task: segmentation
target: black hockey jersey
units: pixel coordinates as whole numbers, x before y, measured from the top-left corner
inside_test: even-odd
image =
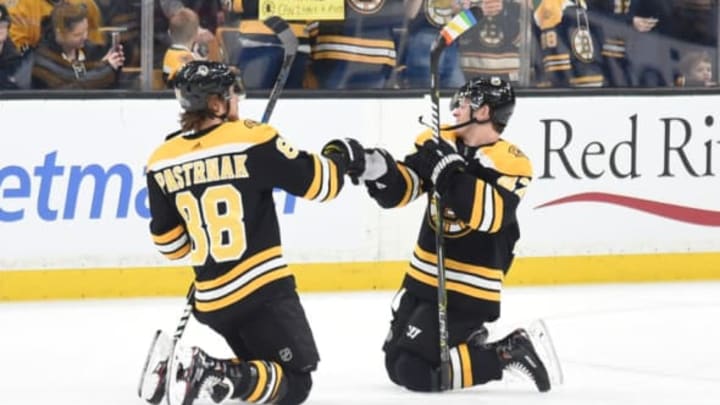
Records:
[[[345,0],[345,19],[341,21],[322,21],[310,32],[314,39],[314,43],[312,51],[314,60],[338,60],[363,64],[381,64],[394,67],[396,63],[396,53],[392,28],[400,25],[402,21],[402,2],[395,0]]]
[[[337,196],[343,185],[344,166],[322,156],[295,149],[270,126],[249,120],[222,123],[205,131],[173,134],[153,152],[147,166],[147,181],[151,216],[150,229],[155,246],[168,258],[177,259],[187,256],[195,272],[195,309],[199,312],[211,312],[237,305],[261,302],[274,295],[295,290],[295,282],[282,254],[279,227],[272,194],[275,187],[310,200],[327,201]]]
[[[444,211],[444,235],[446,282],[448,297],[448,307],[457,311],[478,313],[478,319],[496,320],[500,313],[500,303],[503,280],[512,263],[514,246],[519,237],[519,229],[516,214],[516,209],[532,178],[531,162],[516,146],[504,140],[477,148],[466,148],[453,131],[441,131],[442,137],[456,143],[468,164],[466,171],[456,175],[455,181],[443,197]],[[437,301],[437,252],[435,238],[435,204],[431,204],[431,193],[423,187],[415,172],[400,162],[377,181],[383,185],[369,183],[370,195],[385,208],[402,206],[428,191],[428,201],[417,242],[402,286],[409,291],[430,301]],[[416,147],[420,146],[432,136],[429,130],[417,137]]]
[[[466,77],[473,77],[481,75],[492,76],[498,76],[509,81],[518,81],[520,68],[520,52],[519,47],[521,40],[520,36],[521,18],[521,0],[504,0],[502,13],[495,16],[485,16],[465,34],[458,39],[461,54],[460,63]],[[480,7],[481,0],[473,0],[470,5]]]
[[[598,40],[599,34],[595,27],[591,26],[587,14],[587,6],[584,0],[565,1],[561,0],[542,0],[534,12],[535,30],[539,32],[543,70],[542,74],[543,80],[542,86],[561,87],[602,87],[605,83],[602,66],[600,44]]]

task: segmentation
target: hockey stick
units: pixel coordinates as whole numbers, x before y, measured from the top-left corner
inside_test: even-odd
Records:
[[[439,331],[440,371],[439,391],[444,391],[451,388],[450,359],[448,340],[447,317],[447,294],[446,285],[444,241],[443,233],[444,229],[443,206],[440,194],[434,188],[433,197],[436,214],[435,218],[438,284],[437,290]],[[439,109],[440,92],[439,87],[439,61],[444,49],[477,23],[477,16],[481,15],[479,8],[473,8],[459,12],[448,24],[443,27],[431,46],[430,58],[431,110],[433,138],[435,142],[441,142]]]
[[[187,298],[186,303],[173,336],[170,352],[167,365],[167,375],[165,383],[165,396],[168,405],[170,405],[170,398],[169,394],[171,378],[170,372],[172,369],[172,365],[174,358],[174,353],[178,342],[183,334],[191,316],[194,302],[195,284],[192,283],[187,294]]]
[[[192,313],[195,288],[193,283],[192,283],[187,294],[187,300],[172,339],[168,348],[155,346],[164,344],[159,340],[162,334],[162,330],[157,330],[151,344],[143,367],[137,392],[139,397],[153,404],[159,404],[162,400],[162,396],[154,396],[155,392],[146,392],[155,385],[152,383],[146,385],[146,374],[153,371],[148,369],[154,356],[161,350],[168,356],[166,368],[168,374],[171,369],[173,360],[173,356],[177,343],[183,335]],[[166,395],[169,390],[170,378],[166,375],[166,379],[163,394],[167,399],[169,405],[169,397]],[[150,398],[147,398],[149,394],[154,395]]]
[[[297,38],[285,20],[277,16],[271,16],[262,22],[275,33],[282,45],[284,53],[283,61],[277,77],[269,97],[261,122],[265,123],[269,122],[270,117],[273,111],[278,98],[284,87],[287,80],[297,53],[299,42]]]

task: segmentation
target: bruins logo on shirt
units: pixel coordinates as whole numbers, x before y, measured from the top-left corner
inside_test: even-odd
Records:
[[[452,11],[453,0],[427,0],[425,3],[425,11],[428,21],[432,24],[439,27],[443,26],[451,20],[453,16],[453,9]]]
[[[573,54],[581,61],[585,63],[591,62],[594,58],[594,49],[590,33],[587,29],[580,28],[572,31],[571,36],[571,41]]]
[[[457,217],[453,210],[449,208],[445,208],[443,214],[444,223],[443,224],[444,231],[443,232],[444,237],[453,238],[458,238],[468,234],[471,230],[466,223],[459,219]],[[437,224],[436,220],[437,216],[437,206],[435,202],[435,196],[432,197],[432,202],[428,211],[428,219],[431,228],[437,232]]]
[[[373,14],[379,11],[382,7],[386,0],[347,0],[347,2],[352,9],[361,14]]]
[[[491,17],[485,17],[478,29],[480,42],[487,48],[492,48],[500,46],[504,41],[505,35],[495,19]]]

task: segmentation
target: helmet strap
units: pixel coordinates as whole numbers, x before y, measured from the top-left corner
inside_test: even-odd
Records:
[[[471,108],[471,112],[470,116],[473,117],[466,121],[466,122],[447,127],[444,127],[445,130],[453,130],[461,128],[475,123],[478,124],[482,124],[486,123],[491,122],[491,119],[489,118],[483,120],[479,120],[475,118],[475,114],[479,108],[479,106],[476,110],[476,108]]]

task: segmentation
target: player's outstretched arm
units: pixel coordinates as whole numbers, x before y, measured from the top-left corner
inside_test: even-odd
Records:
[[[423,194],[422,180],[402,162],[397,162],[389,152],[382,148],[365,149],[365,170],[359,178],[366,186],[369,194],[381,207],[386,208],[403,207]]]

